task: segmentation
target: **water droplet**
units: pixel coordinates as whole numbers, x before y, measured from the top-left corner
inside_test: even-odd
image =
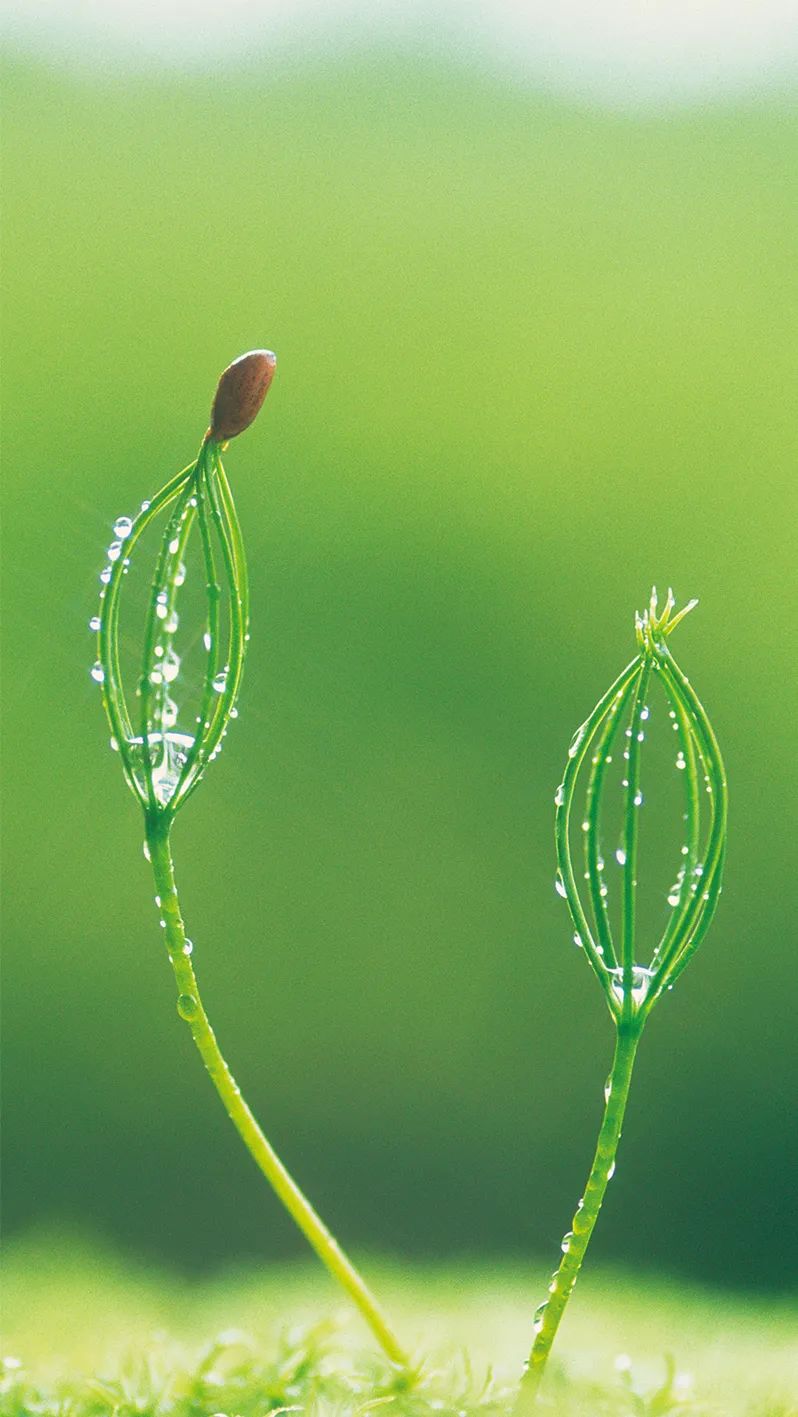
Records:
[[[180,562],[175,569],[172,579],[173,584],[177,589],[184,584],[186,577],[186,568],[184,563]]]
[[[683,855],[687,855],[689,850],[688,846],[686,844],[681,847],[681,854]]]
[[[128,537],[131,533],[133,524],[130,518],[123,516],[117,519],[113,526],[113,530],[114,536],[122,540]]]
[[[172,682],[177,678],[180,668],[180,658],[171,647],[165,653],[162,664],[162,673],[164,681],[168,683]]]
[[[584,724],[576,732],[568,748],[568,757],[572,759],[576,756],[583,741],[584,737]]]
[[[185,939],[182,949],[182,953],[187,957],[191,957],[193,950],[193,942],[189,939]]]
[[[109,745],[112,751],[117,752],[119,751],[119,744],[117,740],[114,736],[111,736],[109,740]]]
[[[100,573],[99,578],[102,584],[106,585],[110,582],[112,573],[110,566],[106,566]]]
[[[612,763],[613,759],[611,754],[609,754],[605,756],[605,763],[608,764],[608,765]]]
[[[212,645],[212,638],[210,632],[206,630],[203,637],[203,642],[206,652],[210,652]]]
[[[599,894],[602,899],[606,898],[608,894],[608,888],[605,882],[601,882],[599,889]]]
[[[677,755],[675,765],[678,770],[684,770],[686,767],[686,760],[683,751],[680,750]]]
[[[172,609],[169,614],[165,622],[164,627],[165,632],[169,634],[173,634],[177,631],[179,624],[179,617],[176,610]]]
[[[161,720],[164,728],[173,728],[177,722],[178,710],[178,706],[168,695],[164,700],[161,713]]]
[[[627,858],[626,850],[620,847],[615,852],[616,860],[621,867],[625,866]]]
[[[159,919],[159,925],[161,929],[166,929],[166,922],[164,918]]]
[[[562,1253],[568,1253],[572,1241],[574,1236],[572,1231],[568,1231],[563,1237],[561,1244]]]
[[[179,537],[175,537],[170,542],[168,548],[170,554],[174,555],[178,552],[180,545],[180,541]]]
[[[227,684],[227,670],[220,670],[215,676],[212,682],[212,687],[215,692],[222,693],[225,691]]]
[[[561,873],[558,871],[555,877],[555,889],[562,898],[567,898],[567,894],[565,886],[563,882]]]
[[[575,945],[579,948],[583,948],[583,942],[581,937],[578,933],[574,933],[573,937],[573,941]]]
[[[179,1016],[185,1020],[190,1020],[196,1015],[198,1008],[198,1001],[193,995],[187,994],[181,994],[177,1000],[177,1009]]]
[[[635,795],[633,801],[633,805],[637,807],[641,806],[643,803],[643,796],[642,792],[638,791]]]
[[[633,1002],[638,1005],[645,1000],[652,976],[652,971],[642,966],[633,965],[631,980],[632,984],[631,993]],[[623,982],[624,970],[622,966],[618,966],[610,971],[611,977],[611,987],[617,999],[622,1003],[624,998],[624,986]]]
[[[89,630],[94,633],[99,632],[101,625],[101,620],[99,616],[93,616],[89,623]]]
[[[232,719],[236,719],[239,715],[239,711],[237,707],[231,706],[229,713],[229,717]]]
[[[680,904],[681,896],[679,890],[672,889],[667,897],[667,901],[670,906],[675,908]]]
[[[90,672],[92,679],[99,684],[103,683],[105,679],[105,673],[101,662],[97,660],[92,667]]]
[[[645,733],[641,731],[637,735],[637,741],[641,743],[645,740]]]
[[[650,716],[650,707],[646,705],[641,709],[640,717],[642,721],[648,720]]]
[[[586,833],[590,831],[591,824],[589,820],[585,819],[582,823],[582,830]]]
[[[563,805],[565,799],[564,788],[564,784],[561,783],[557,788],[554,798],[555,805],[559,807]]]
[[[143,843],[143,853],[144,857],[147,862],[151,862],[151,853],[148,842],[145,840]]]
[[[109,547],[107,553],[109,560],[113,562],[119,559],[122,549],[122,545],[120,541],[114,541]]]
[[[603,1092],[605,1104],[608,1102],[612,1091],[610,1079],[608,1078],[604,1086]]]
[[[606,1178],[608,1182],[613,1178],[616,1168],[615,1162],[613,1161],[608,1169]]]

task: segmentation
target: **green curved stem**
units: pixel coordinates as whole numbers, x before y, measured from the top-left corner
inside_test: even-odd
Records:
[[[227,1112],[255,1162],[330,1273],[341,1283],[389,1358],[396,1365],[407,1370],[410,1362],[368,1286],[286,1169],[256,1121],[224,1059],[202,1003],[190,955],[186,950],[186,934],[176,887],[168,825],[152,813],[147,817],[146,834],[168,951],[178,990],[178,1012],[187,1024],[198,1051]]]
[[[630,1028],[619,1026],[604,1112],[593,1161],[583,1198],[573,1218],[572,1229],[563,1240],[563,1258],[551,1281],[548,1299],[537,1312],[535,1337],[528,1365],[522,1381],[515,1408],[515,1417],[523,1417],[533,1410],[551,1348],[570,1296],[575,1284],[602,1205],[609,1180],[613,1173],[630,1087],[633,1068],[641,1031],[639,1027]]]

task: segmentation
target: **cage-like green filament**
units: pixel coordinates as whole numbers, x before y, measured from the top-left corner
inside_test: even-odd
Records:
[[[285,1168],[248,1107],[224,1059],[202,1003],[177,893],[169,836],[176,812],[196,789],[219,750],[231,719],[236,716],[249,636],[249,588],[243,538],[217,440],[207,434],[195,461],[170,481],[124,527],[124,537],[112,547],[111,565],[104,574],[98,627],[98,660],[92,674],[100,682],[114,746],[118,748],[126,781],[144,810],[146,853],[152,864],[161,924],[177,987],[177,1005],[227,1112],[255,1161],[326,1267],[344,1287],[390,1359],[409,1378],[408,1358],[368,1286]],[[180,591],[186,576],[186,557],[192,534],[197,535],[205,595],[204,662],[199,688],[199,707],[192,724],[179,725],[179,705],[171,698],[181,664],[174,645],[179,628]],[[135,705],[125,691],[120,652],[120,610],[124,577],[144,532],[163,516],[165,520],[149,587]]]
[[[518,1393],[518,1414],[532,1409],[557,1330],[580,1270],[615,1164],[636,1054],[645,1021],[657,1000],[671,988],[705,935],[716,910],[721,888],[727,824],[727,798],[725,773],[719,747],[703,706],[670,652],[667,638],[694,602],[675,615],[671,591],[660,614],[655,591],[648,608],[636,621],[639,653],[609,689],[573,739],[556,801],[557,890],[567,902],[577,939],[598,978],[616,1028],[616,1044],[598,1140],[585,1191],[562,1243],[563,1258],[551,1280],[548,1296],[535,1314],[533,1350]],[[661,940],[647,952],[639,951],[636,902],[644,727],[648,714],[647,698],[657,682],[661,687],[678,735],[680,760],[685,776],[686,841],[680,875],[668,900],[671,910]],[[608,762],[623,728],[625,766],[622,833],[617,857],[622,869],[619,940],[615,940],[600,845]],[[586,900],[577,882],[571,838],[574,820],[580,823],[584,839]],[[584,768],[588,762],[583,810],[577,811]]]

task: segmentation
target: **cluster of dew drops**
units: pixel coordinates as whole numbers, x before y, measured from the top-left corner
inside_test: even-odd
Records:
[[[128,573],[130,561],[124,554],[124,546],[133,529],[133,519],[127,516],[119,516],[113,524],[113,538],[107,550],[108,563],[99,574],[101,601],[111,579],[113,563],[122,558],[123,575]],[[158,662],[151,671],[150,678],[152,685],[158,688],[174,683],[180,673],[181,659],[171,643],[165,646],[159,643],[154,646],[154,655]],[[169,606],[169,595],[163,588],[156,596],[155,612],[166,635],[171,637],[178,630],[179,622],[177,611]],[[163,738],[177,726],[178,706],[166,691],[161,702],[156,705],[156,714],[160,720]],[[218,670],[212,681],[212,688],[216,694],[223,694],[227,686],[229,666]],[[179,589],[186,580],[186,567],[182,561],[176,566],[172,579],[173,588]],[[91,678],[100,686],[104,684],[105,674],[101,660],[97,659],[90,669]],[[96,634],[101,630],[101,615],[95,614],[89,621],[89,632]],[[182,743],[182,735],[174,734],[174,739],[181,738],[181,745],[171,743],[178,761],[189,741]],[[212,646],[210,630],[206,628],[203,638],[204,649],[209,652]],[[179,538],[174,538],[168,546],[172,556],[179,550]],[[221,751],[221,738],[208,759],[212,762]],[[228,712],[231,719],[238,717],[238,709],[234,704]],[[118,742],[111,736],[110,743],[112,750],[118,751]],[[151,504],[145,500],[141,505],[141,511],[146,512]],[[195,722],[202,722],[199,713]],[[227,735],[225,727],[222,739]]]
[[[675,882],[668,890],[666,897],[668,905],[674,909],[681,905],[686,873],[686,863],[680,866]],[[644,995],[652,972],[642,966],[634,966],[632,992],[635,1002],[640,1002]],[[568,750],[569,759],[574,759],[584,739],[584,725],[576,731]],[[699,862],[694,866],[690,891],[694,896],[698,892],[703,874],[703,864]],[[598,891],[602,899],[606,899],[609,890],[603,877],[605,862],[600,855],[596,863],[602,880]],[[559,869],[555,874],[554,885],[557,895],[567,900],[567,890]],[[619,999],[623,998],[622,969],[617,969],[612,987]],[[627,862],[627,854],[624,846],[618,846],[614,854],[618,867],[625,869]],[[565,786],[561,781],[555,792],[554,803],[559,809],[565,801]],[[684,753],[681,747],[677,753],[674,766],[679,771],[684,771],[687,765]],[[679,732],[679,726],[675,710],[669,707],[668,714],[673,732]],[[640,712],[640,723],[646,723],[651,717],[650,705],[644,705]],[[643,793],[637,790],[632,804],[639,809],[644,803]],[[583,940],[578,932],[572,937],[577,948],[583,948]],[[712,788],[708,775],[704,772],[705,791],[711,795]],[[641,743],[645,740],[645,729],[641,728],[637,733],[637,741]],[[633,728],[627,725],[624,737],[629,741],[633,735]],[[680,849],[683,858],[689,854],[689,845],[683,844]],[[630,753],[628,743],[622,753],[625,761],[629,760]],[[586,818],[581,825],[584,832],[590,831],[590,823]],[[628,789],[628,777],[623,777],[620,784],[622,790]],[[611,765],[614,756],[610,753],[605,756],[606,765]],[[595,948],[599,955],[603,954],[603,948],[599,943]],[[708,900],[709,893],[705,890],[701,897]],[[584,879],[589,880],[589,871],[584,871]],[[599,760],[595,755],[592,760],[595,767]],[[618,694],[616,704],[623,695]],[[687,821],[687,812],[682,817]]]

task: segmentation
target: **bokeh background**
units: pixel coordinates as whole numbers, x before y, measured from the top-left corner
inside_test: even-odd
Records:
[[[5,1229],[68,1225],[184,1269],[299,1252],[301,1245],[235,1138],[176,1018],[136,813],[106,742],[88,629],[111,525],[194,454],[219,369],[245,348],[275,347],[280,369],[262,419],[227,456],[249,549],[256,616],[241,715],[224,754],[174,833],[180,883],[208,1007],[244,1092],[320,1209],[353,1246],[411,1256],[552,1256],[587,1171],[611,1046],[609,1019],[553,889],[552,800],[571,733],[632,651],[632,617],[654,581],[702,604],[679,633],[679,656],[710,710],[727,757],[733,804],[726,891],[712,935],[647,1032],[616,1180],[594,1246],[605,1259],[744,1286],[779,1287],[794,1273],[795,1099],[795,613],[798,117],[793,6],[662,6],[624,20],[621,6],[387,8],[381,21],[354,6],[270,7],[69,6],[5,15],[4,650]]]

